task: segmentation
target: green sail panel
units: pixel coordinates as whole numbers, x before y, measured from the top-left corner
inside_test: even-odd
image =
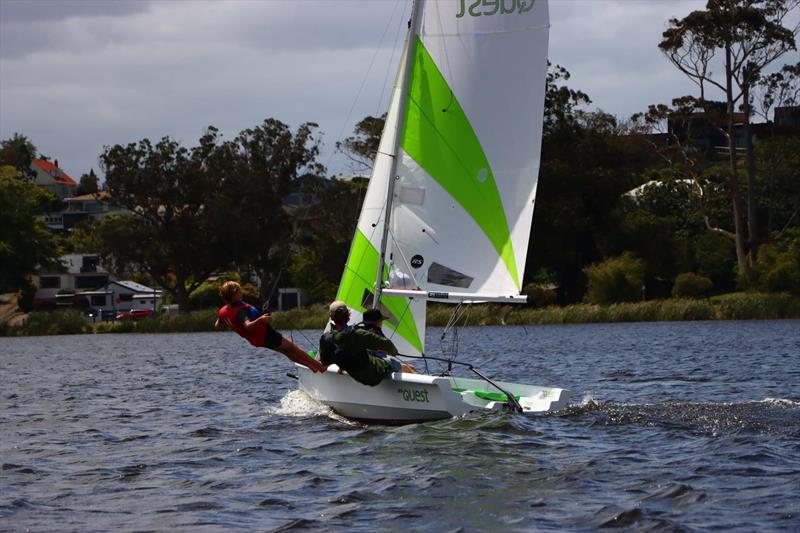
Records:
[[[363,297],[366,291],[374,296],[374,286],[379,259],[379,252],[361,231],[356,231],[352,244],[342,279],[337,294],[337,299],[344,302],[351,308],[363,313],[366,309],[363,304]],[[396,333],[404,338],[408,343],[421,352],[423,347],[408,301],[404,297],[381,295],[381,303],[389,312],[396,321],[391,324],[394,328]]]
[[[415,42],[413,63],[409,88],[409,98],[401,142],[403,150],[453,197],[478,225],[489,240],[506,266],[511,278],[519,289],[521,284],[506,215],[493,173],[477,135],[457,99],[421,40],[417,38]]]

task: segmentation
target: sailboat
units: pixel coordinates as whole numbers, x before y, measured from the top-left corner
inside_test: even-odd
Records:
[[[413,360],[418,369],[435,359],[425,353],[426,307],[429,301],[461,305],[488,302],[526,304],[528,297],[520,294],[534,207],[540,156],[548,41],[549,19],[547,0],[501,0],[481,3],[462,0],[416,1],[379,148],[336,299],[346,302],[356,323],[367,309],[378,308],[386,318],[382,329],[404,355],[423,358]],[[332,364],[326,372],[316,374],[298,365],[300,389],[345,417],[362,421],[407,423],[448,418],[479,410],[541,412],[560,410],[568,405],[569,391],[559,388],[495,381],[468,363],[461,363],[472,377],[455,377],[452,370],[461,362],[448,359],[441,373],[395,373],[375,387],[361,385]]]

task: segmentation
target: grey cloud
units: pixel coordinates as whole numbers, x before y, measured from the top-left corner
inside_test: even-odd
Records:
[[[134,13],[145,12],[149,9],[150,2],[146,0],[117,0],[113,1],[103,0],[2,0],[0,4],[0,19],[9,24],[18,21],[27,21],[38,22],[52,20],[61,20],[73,17],[90,16],[126,16]]]
[[[150,10],[151,2],[143,0],[139,1],[69,0],[1,0],[0,5],[0,58],[22,58],[39,51],[81,51],[90,46],[103,46],[96,40],[103,32],[86,32],[87,21],[108,19],[112,20],[121,20],[132,15],[146,13]],[[75,23],[75,19],[84,19],[84,23]],[[103,27],[102,21],[94,27]]]

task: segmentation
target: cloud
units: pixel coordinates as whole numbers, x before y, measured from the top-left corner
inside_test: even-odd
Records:
[[[319,122],[326,144],[321,160],[333,172],[347,172],[343,160],[332,153],[336,141],[352,132],[354,124],[367,115],[380,115],[385,109],[409,15],[407,0],[149,1],[30,1],[0,0],[0,138],[8,138],[16,131],[28,136],[44,153],[57,158],[67,171],[76,176],[94,167],[104,145],[171,136],[191,147],[209,125],[217,126],[227,138],[272,116],[294,127],[306,121]],[[657,44],[671,17],[681,17],[704,6],[704,0],[551,0],[550,59],[571,71],[570,87],[588,93],[594,106],[624,118],[653,104],[692,92],[694,87],[658,52]]]

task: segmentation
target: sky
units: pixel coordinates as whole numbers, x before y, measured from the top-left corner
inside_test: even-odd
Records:
[[[0,140],[22,133],[75,179],[92,169],[103,176],[97,160],[105,146],[170,136],[188,147],[194,146],[209,125],[217,127],[227,139],[272,117],[294,128],[307,121],[319,124],[324,146],[319,161],[328,167],[329,175],[353,173],[344,156],[335,152],[335,143],[352,134],[355,123],[369,115],[381,115],[386,109],[409,12],[408,0],[116,0],[0,0]],[[567,85],[587,93],[592,100],[589,110],[599,109],[624,119],[654,103],[669,103],[673,97],[694,93],[694,85],[673,68],[656,46],[671,17],[680,18],[705,5],[703,0],[550,0],[550,61],[566,68],[572,76]]]

